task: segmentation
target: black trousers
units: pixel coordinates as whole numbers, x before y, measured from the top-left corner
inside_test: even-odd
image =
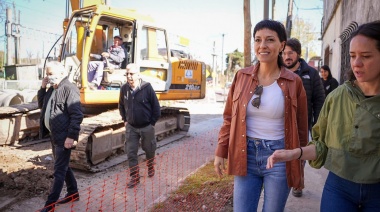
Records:
[[[69,166],[70,157],[71,153],[71,149],[67,149],[62,146],[57,146],[52,143],[52,149],[54,157],[54,175],[53,173],[54,179],[53,185],[51,191],[45,204],[45,206],[49,205],[56,202],[59,198],[65,181],[67,188],[67,193],[71,195],[78,192],[77,183],[72,170]]]

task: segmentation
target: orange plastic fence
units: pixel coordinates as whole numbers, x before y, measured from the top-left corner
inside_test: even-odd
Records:
[[[195,137],[188,137],[177,142],[175,146],[155,156],[155,173],[154,177],[149,178],[146,162],[139,164],[140,170],[140,183],[133,188],[128,188],[126,184],[130,181],[129,170],[121,170],[121,172],[99,183],[92,185],[85,189],[79,190],[81,200],[55,206],[55,211],[95,212],[112,211],[118,212],[125,211],[223,211],[225,204],[231,197],[232,191],[231,187],[224,190],[206,191],[209,195],[213,195],[214,201],[206,200],[202,201],[202,195],[195,195],[184,198],[179,197],[167,204],[168,197],[179,188],[184,179],[196,172],[197,169],[213,160],[215,148],[217,143],[218,129],[205,129],[203,133],[199,134]]]

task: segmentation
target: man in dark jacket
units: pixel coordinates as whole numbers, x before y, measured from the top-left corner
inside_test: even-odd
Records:
[[[155,130],[154,127],[160,116],[160,106],[156,95],[151,84],[142,80],[139,73],[139,67],[135,64],[128,64],[126,68],[127,83],[123,85],[120,91],[119,108],[120,114],[125,124],[126,132],[126,152],[128,157],[131,180],[128,184],[128,188],[134,188],[140,181],[138,161],[138,152],[139,142],[141,139],[141,145],[146,154],[148,170],[148,177],[153,177],[155,173],[154,166],[154,161],[156,146]]]
[[[308,112],[308,128],[310,133],[312,127],[317,121],[319,114],[324,102],[325,98],[325,94],[321,79],[317,70],[307,64],[305,60],[301,58],[301,44],[297,38],[291,38],[286,41],[286,46],[282,54],[284,66],[295,73],[301,77],[307,96]],[[292,192],[293,196],[298,197],[302,196],[302,189],[293,188]]]
[[[47,211],[54,210],[54,204],[63,204],[72,201],[78,201],[79,197],[76,179],[69,165],[71,150],[74,146],[74,141],[78,140],[80,129],[80,125],[83,119],[83,114],[81,110],[79,89],[67,79],[65,69],[61,63],[55,61],[49,62],[46,66],[46,76],[42,81],[41,87],[37,94],[38,98],[38,105],[41,110],[40,123],[40,138],[50,135],[54,160],[54,182],[44,208],[42,211]],[[67,193],[63,199],[58,200],[65,181],[67,188]],[[50,87],[46,89],[49,83]]]

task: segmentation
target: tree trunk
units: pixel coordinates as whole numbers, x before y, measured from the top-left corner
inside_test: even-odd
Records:
[[[244,43],[244,67],[248,67],[251,66],[251,35],[252,37],[251,30],[252,26],[251,22],[250,9],[250,0],[244,0]]]
[[[289,0],[288,3],[288,9],[286,21],[286,27],[287,37],[288,39],[291,38],[292,22],[293,5],[293,0]]]

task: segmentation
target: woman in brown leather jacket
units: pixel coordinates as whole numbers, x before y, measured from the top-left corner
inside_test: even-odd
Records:
[[[308,137],[307,108],[306,94],[300,78],[295,74],[283,67],[281,55],[286,43],[286,34],[284,26],[279,22],[271,20],[263,20],[256,25],[253,33],[255,54],[259,61],[256,65],[238,71],[234,79],[229,92],[223,116],[224,121],[219,133],[214,164],[216,173],[222,177],[224,169],[224,159],[228,158],[227,174],[234,175],[234,211],[257,211],[261,191],[264,190],[264,202],[263,211],[283,211],[291,187],[304,188],[303,175],[303,168],[300,160],[293,160],[288,162],[276,163],[274,168],[266,169],[267,158],[277,149],[292,149],[302,146],[306,146]]]

